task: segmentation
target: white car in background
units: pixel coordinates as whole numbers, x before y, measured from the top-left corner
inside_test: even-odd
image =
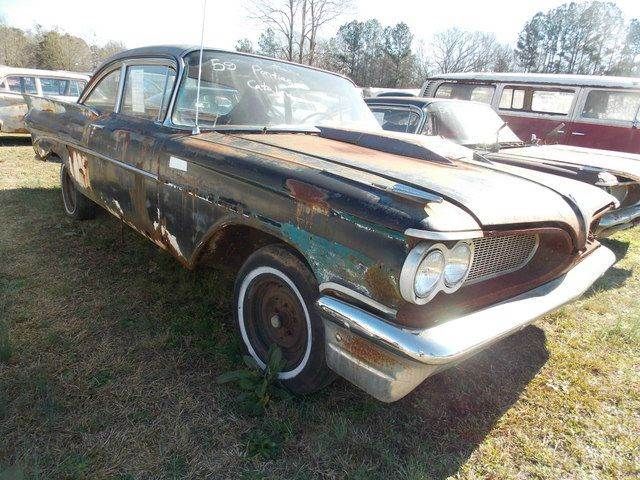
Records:
[[[23,118],[27,111],[27,105],[23,93],[75,103],[82,92],[89,79],[89,75],[64,71],[55,71],[8,67],[0,65],[0,133],[28,133],[24,123]]]

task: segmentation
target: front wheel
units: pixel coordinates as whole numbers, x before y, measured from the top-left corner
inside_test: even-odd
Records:
[[[95,204],[79,192],[69,172],[68,167],[65,163],[61,164],[60,176],[63,204],[65,212],[70,217],[79,220],[91,219],[95,217]]]
[[[294,393],[301,394],[317,391],[332,381],[335,376],[326,365],[324,341],[324,330],[321,320],[313,307],[318,295],[318,288],[315,278],[307,266],[295,255],[281,245],[269,245],[254,252],[240,269],[235,284],[234,298],[235,308],[235,322],[248,353],[261,368],[265,368],[270,347],[275,344],[282,352],[283,366],[278,378],[286,388]]]

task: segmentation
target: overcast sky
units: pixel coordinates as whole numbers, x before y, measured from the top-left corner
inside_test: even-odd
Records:
[[[38,23],[47,28],[57,27],[69,33],[80,36],[91,42],[101,44],[111,39],[121,41],[128,47],[156,44],[200,44],[202,0],[102,0],[98,2],[83,0],[0,0],[0,15],[8,24],[28,29]],[[323,37],[331,36],[339,25],[355,18],[362,20],[376,17],[384,26],[406,21],[418,39],[428,40],[433,33],[455,26],[495,33],[500,41],[514,43],[523,24],[535,13],[562,4],[563,0],[443,0],[440,5],[437,0],[355,0],[354,8],[323,31]],[[248,37],[255,41],[262,27],[247,19],[246,0],[208,0],[205,42],[209,47],[232,48],[240,37]],[[640,17],[640,0],[615,0],[627,18]]]

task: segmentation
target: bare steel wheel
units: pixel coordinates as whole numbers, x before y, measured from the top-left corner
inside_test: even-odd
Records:
[[[270,347],[274,344],[281,349],[284,365],[278,377],[287,388],[296,393],[306,393],[320,389],[334,378],[326,365],[324,347],[324,328],[313,307],[318,294],[317,286],[314,276],[300,259],[281,245],[270,245],[257,251],[245,262],[238,275],[235,288],[235,311],[236,323],[246,350],[260,366],[264,369]]]
[[[79,192],[69,172],[68,167],[65,163],[61,163],[60,178],[64,210],[66,214],[78,220],[91,219],[95,217],[95,204]]]

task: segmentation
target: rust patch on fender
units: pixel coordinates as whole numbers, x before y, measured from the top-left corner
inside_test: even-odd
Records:
[[[340,343],[344,351],[367,364],[373,366],[388,366],[397,364],[397,360],[389,353],[370,343],[358,336],[350,334],[339,334],[343,337]]]
[[[383,266],[382,264],[375,264],[367,269],[364,275],[364,279],[368,290],[375,299],[383,303],[394,305],[400,301],[400,296],[390,276]]]
[[[327,200],[328,196],[328,192],[316,186],[294,179],[286,179],[286,185],[293,197],[297,200],[296,205],[296,217],[299,223],[305,224],[308,216],[312,214],[319,214],[327,217],[331,213],[331,208]]]
[[[88,189],[90,188],[90,183],[88,171],[88,158],[83,153],[70,149],[69,161],[71,174],[72,176],[83,188]]]

